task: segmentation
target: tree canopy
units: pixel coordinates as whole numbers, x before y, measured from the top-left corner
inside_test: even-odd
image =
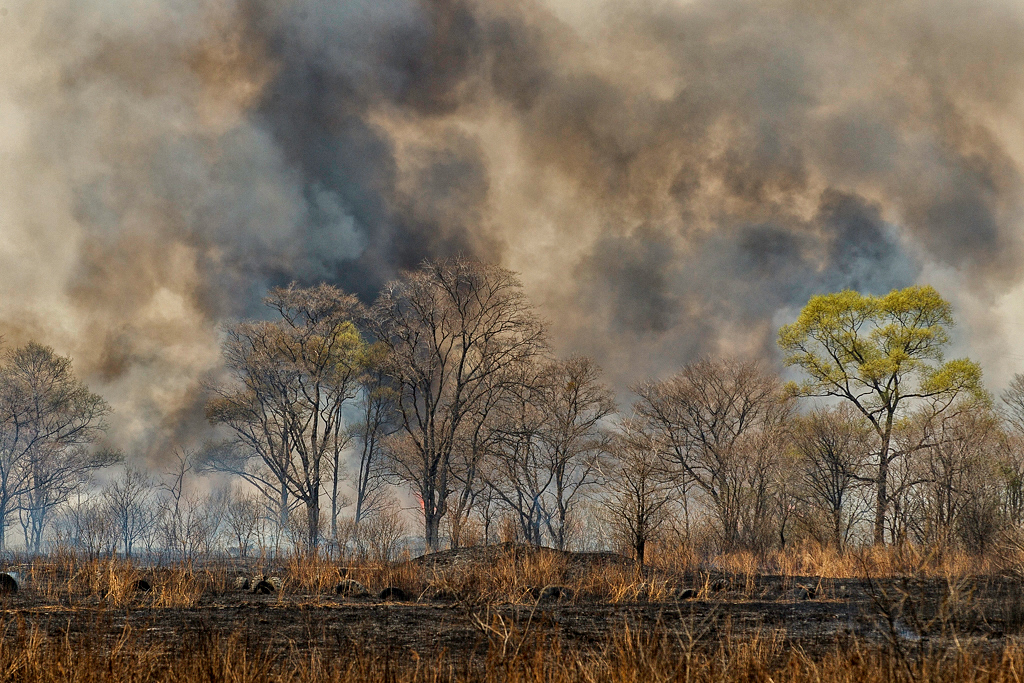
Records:
[[[872,426],[880,440],[876,486],[875,543],[884,543],[884,523],[887,501],[888,464],[903,453],[892,449],[892,433],[897,421],[910,409],[923,406],[934,415],[940,413],[965,394],[985,401],[980,365],[968,359],[945,360],[944,353],[954,321],[951,305],[930,285],[895,290],[884,296],[863,295],[851,290],[812,297],[795,322],[781,327],[778,340],[788,366],[799,367],[808,377],[802,382],[788,385],[794,395],[841,398],[849,401]]]

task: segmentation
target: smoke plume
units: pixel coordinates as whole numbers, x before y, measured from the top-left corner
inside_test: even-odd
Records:
[[[551,326],[557,350],[593,354],[617,386],[669,370],[703,353],[772,354],[776,327],[814,294],[849,287],[873,294],[927,280],[955,302],[963,324],[958,344],[998,377],[1024,359],[1010,355],[1020,282],[1024,105],[1024,10],[1011,1],[949,1],[685,0],[594,3],[587,0],[351,0],[2,0],[0,16],[0,276],[0,328],[8,345],[36,339],[74,357],[78,371],[115,406],[112,438],[130,453],[156,460],[175,444],[203,438],[200,381],[218,369],[220,324],[261,313],[259,299],[275,283],[332,281],[370,301],[383,283],[425,258],[461,253],[515,268]]]

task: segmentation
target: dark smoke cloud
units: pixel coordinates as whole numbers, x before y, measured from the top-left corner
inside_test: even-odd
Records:
[[[325,3],[317,0],[9,0],[0,28],[0,183],[0,321],[9,344],[35,337],[75,356],[76,364],[116,407],[113,439],[130,451],[156,460],[173,445],[203,439],[201,379],[219,368],[219,324],[261,313],[259,298],[273,284],[328,280],[371,300],[380,285],[427,257],[466,254],[519,269],[562,351],[593,353],[619,386],[710,352],[772,354],[776,326],[814,294],[846,287],[876,293],[935,277],[972,325],[1014,312],[1004,303],[1019,286],[1022,208],[1024,13],[1010,2],[820,2],[804,0],[595,3],[578,0],[404,0]]]

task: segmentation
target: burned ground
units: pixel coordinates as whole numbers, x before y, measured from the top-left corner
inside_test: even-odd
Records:
[[[0,609],[4,640],[15,643],[30,637],[104,642],[111,650],[130,637],[137,646],[158,646],[171,657],[198,642],[234,640],[253,653],[317,652],[319,656],[342,655],[361,648],[403,661],[443,657],[471,659],[527,643],[555,643],[572,651],[600,653],[613,635],[631,631],[670,647],[715,647],[724,639],[771,639],[809,653],[833,651],[851,641],[914,648],[935,648],[972,643],[985,650],[1024,634],[1024,582],[1012,574],[957,578],[871,577],[831,578],[649,569],[640,577],[625,559],[611,554],[573,554],[500,547],[446,553],[388,566],[318,563],[316,573],[302,563],[263,568],[267,575],[282,578],[282,590],[265,595],[234,587],[236,575],[253,576],[253,567],[223,564],[184,568],[120,567],[121,574],[98,563],[75,569],[42,564],[20,567],[24,580],[21,591],[3,597]],[[368,586],[369,597],[336,596],[331,577],[351,576]],[[561,599],[541,600],[539,583],[565,587]],[[409,600],[375,597],[388,586],[402,589]],[[135,590],[140,578],[152,583],[149,592]]]

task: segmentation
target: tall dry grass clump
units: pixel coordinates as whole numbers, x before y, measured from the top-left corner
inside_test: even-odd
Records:
[[[184,563],[153,574],[153,605],[157,607],[196,607],[204,594],[222,590],[226,583],[226,577],[223,569],[197,568],[190,563]]]
[[[682,571],[662,572],[639,572],[636,567],[628,564],[605,564],[586,568],[572,583],[581,598],[616,604],[648,601],[655,602],[671,602],[682,585],[697,583],[693,577],[683,577]]]
[[[296,553],[289,556],[284,563],[284,577],[287,585],[292,586],[299,590],[316,594],[329,593],[342,577],[342,573],[337,562],[321,554],[301,553]]]
[[[203,595],[223,592],[227,584],[227,569],[221,566],[198,567],[188,563],[146,568],[135,564],[132,560],[119,558],[83,559],[71,554],[58,553],[48,558],[37,557],[24,564],[12,565],[24,578],[24,586],[36,593],[46,602],[73,606],[77,604],[100,603],[110,606],[121,606],[143,602],[156,607],[194,607]],[[145,591],[140,588],[141,584],[149,585]]]
[[[826,578],[854,578],[869,575],[881,578],[912,576],[923,578],[946,578],[952,576],[985,575],[1011,571],[1024,574],[1024,542],[1016,545],[1003,545],[983,554],[971,554],[962,550],[926,547],[908,543],[892,546],[871,546],[840,549],[813,541],[803,541],[781,549],[773,549],[761,552],[742,550],[701,554],[694,546],[658,546],[647,564],[661,571],[681,575],[705,572],[718,572],[737,575],[772,575]]]
[[[358,581],[367,587],[374,593],[378,593],[385,588],[392,587],[398,588],[413,596],[418,596],[426,586],[423,569],[407,561],[398,563],[362,560],[353,562],[341,568],[341,574],[346,578]]]
[[[485,596],[514,602],[533,599],[532,591],[537,588],[549,585],[560,585],[568,582],[569,570],[565,555],[559,553],[512,548],[498,556],[490,571],[484,571],[480,581]]]

